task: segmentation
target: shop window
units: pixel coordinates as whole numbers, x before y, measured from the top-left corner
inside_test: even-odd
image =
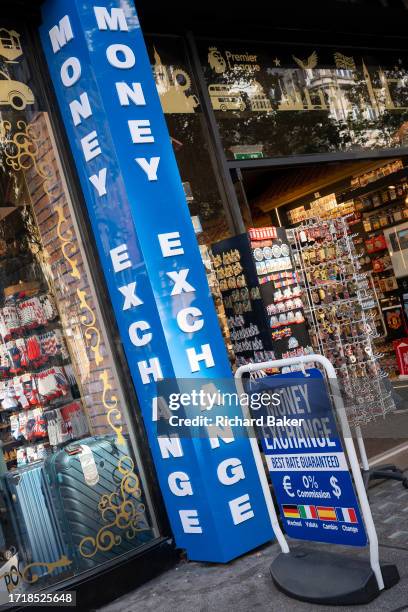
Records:
[[[231,347],[225,313],[217,280],[211,265],[211,245],[231,236],[226,215],[217,185],[217,181],[211,159],[205,134],[206,124],[192,77],[192,72],[186,57],[182,41],[176,38],[158,37],[153,39],[147,38],[147,43],[157,87],[176,158],[197,239],[222,330],[228,349]],[[220,104],[239,108],[241,98],[223,98],[221,93]]]
[[[42,109],[39,85],[31,79],[30,68],[25,59],[24,41],[15,30],[2,28],[0,32],[0,102],[3,106],[0,119],[0,507],[0,590],[15,593],[41,589],[131,552],[155,537],[154,517],[132,430],[81,241],[76,219],[60,163],[49,117]]]
[[[205,135],[206,127],[197,92],[192,79],[192,72],[186,57],[182,40],[175,38],[159,37],[152,39],[148,37],[147,43],[157,87],[187,198],[199,244],[208,245],[229,235],[228,223],[217,186],[217,182],[212,165]]]
[[[404,135],[408,117],[408,60],[402,53],[383,51],[379,57],[351,50],[296,47],[275,47],[249,42],[244,43],[209,40],[200,40],[199,45],[202,65],[210,99],[219,128],[226,156],[231,160],[252,159],[294,155],[398,148],[404,145]]]

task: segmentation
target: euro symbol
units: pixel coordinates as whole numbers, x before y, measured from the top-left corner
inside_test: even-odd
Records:
[[[292,492],[292,485],[291,480],[289,475],[286,475],[283,479],[283,487],[288,496],[293,497],[295,497],[295,493]]]

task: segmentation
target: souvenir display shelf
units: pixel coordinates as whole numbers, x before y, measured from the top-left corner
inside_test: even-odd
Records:
[[[367,273],[361,271],[361,265],[346,218],[327,220],[313,218],[291,231],[294,258],[303,289],[309,304],[305,311],[310,325],[310,332],[315,351],[325,355],[335,366],[343,392],[346,408],[350,422],[357,427],[387,413],[395,407],[388,378],[379,361],[381,355],[376,352],[374,341],[379,335],[376,323],[378,304],[374,288]]]
[[[265,361],[276,358],[304,355],[312,351],[305,322],[303,301],[286,233],[283,228],[266,227],[250,229],[247,233],[216,243],[212,247],[212,264],[217,280],[225,309],[236,366]]]
[[[38,245],[34,236],[26,238],[24,214],[16,210],[2,220],[0,227],[0,447],[2,453],[1,472],[8,471],[42,460],[58,446],[70,440],[81,438],[89,433],[89,425],[79,399],[80,395],[58,312],[38,259]]]
[[[24,282],[10,291],[4,291],[8,295],[0,308],[0,437],[4,460],[8,470],[44,459],[50,449],[68,440],[78,438],[88,433],[89,429],[82,407],[77,399],[79,394],[66,345],[61,331],[58,314],[52,297],[35,282],[36,288],[26,291]]]
[[[360,255],[362,271],[370,272],[380,305],[380,314],[377,321],[382,338],[376,341],[377,351],[383,354],[381,361],[382,366],[387,369],[390,377],[394,378],[398,376],[398,366],[392,342],[406,335],[405,322],[400,299],[398,283],[394,271],[389,250],[385,239],[384,230],[397,226],[408,219],[408,168],[404,167],[402,159],[396,159],[354,179],[350,189],[339,196],[340,201],[351,198],[354,208],[354,215],[346,221],[359,233],[353,240]]]
[[[212,261],[211,252],[209,248],[205,245],[200,244],[199,247],[207,278],[218,320],[223,338],[226,346],[228,357],[233,368],[235,361],[235,356],[233,350],[232,342],[230,337],[230,333],[227,321],[227,316],[225,311],[220,287]]]
[[[368,171],[352,177],[350,185],[338,191],[322,196],[316,194],[316,198],[307,204],[287,211],[287,217],[290,224],[304,223],[316,217],[327,220],[345,216],[350,229],[354,234],[353,241],[359,256],[359,262],[362,266],[361,271],[369,273],[378,299],[375,322],[379,336],[375,343],[377,347],[377,352],[382,353],[381,366],[386,368],[390,378],[396,378],[399,373],[393,342],[407,335],[407,328],[400,299],[400,293],[384,231],[406,222],[408,218],[408,167],[403,165],[403,160],[397,159],[386,162],[379,162],[377,166]]]

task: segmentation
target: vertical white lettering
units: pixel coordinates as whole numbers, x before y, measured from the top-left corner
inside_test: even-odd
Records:
[[[150,376],[152,376],[154,381],[156,381],[163,378],[160,363],[158,358],[154,357],[148,361],[144,360],[137,363],[143,384],[150,384]]]
[[[215,365],[210,345],[208,343],[201,346],[202,353],[197,353],[195,349],[193,348],[186,349],[186,351],[192,373],[196,372],[200,370],[200,363],[198,362],[204,361],[207,368],[211,368]]]
[[[237,525],[254,517],[254,513],[251,507],[249,500],[249,496],[250,495],[246,494],[234,499],[229,502],[230,509],[234,525]]]
[[[79,125],[83,119],[85,119],[92,115],[92,112],[88,96],[86,92],[85,92],[80,95],[79,100],[73,100],[69,105],[74,125],[75,126]]]
[[[235,484],[241,480],[245,480],[245,475],[243,467],[241,461],[237,458],[230,458],[226,459],[219,464],[217,470],[217,475],[220,482],[225,485],[229,486]]]
[[[128,69],[132,68],[135,64],[135,56],[132,50],[129,46],[121,44],[113,44],[108,46],[106,50],[106,56],[108,61],[110,65],[116,68],[123,69]]]
[[[88,162],[96,157],[101,154],[101,149],[99,145],[99,142],[97,138],[97,132],[94,130],[81,139],[81,144],[86,162]]]
[[[219,439],[220,440],[227,444],[234,441],[234,436],[230,425],[225,425],[224,427],[213,425],[209,425],[207,428],[211,448],[214,449],[218,448],[220,445]]]
[[[123,106],[129,106],[131,100],[135,105],[142,106],[146,105],[143,90],[140,82],[133,82],[131,88],[127,83],[123,82],[116,82],[115,84],[120,104]]]
[[[177,471],[169,474],[168,479],[168,484],[171,492],[175,495],[180,497],[193,495],[193,491],[191,483],[189,477],[186,473],[181,471]]]
[[[65,87],[70,87],[76,83],[79,79],[81,75],[81,65],[77,57],[71,57],[63,62],[60,70],[60,74],[62,82]]]
[[[88,178],[92,184],[96,189],[99,197],[106,195],[107,191],[106,190],[106,185],[107,167],[101,169],[98,173],[93,175]]]
[[[181,457],[184,455],[179,436],[174,436],[168,437],[160,435],[157,438],[159,444],[161,455],[163,459],[168,459],[170,456],[175,457]]]
[[[129,129],[131,136],[132,142],[136,144],[151,143],[155,141],[151,131],[150,124],[150,120],[129,120],[128,123]]]
[[[118,29],[122,31],[128,31],[128,26],[125,15],[123,9],[115,8],[111,8],[110,13],[106,7],[102,7],[94,6],[94,11],[99,31],[100,30],[108,30],[106,29],[117,31]]]
[[[135,161],[147,175],[149,181],[157,181],[157,171],[160,161],[160,157],[152,157],[149,162],[146,158],[135,158]]]
[[[194,292],[195,288],[191,284],[186,281],[187,276],[189,272],[189,269],[182,269],[178,271],[165,272],[174,282],[174,286],[172,290],[170,295],[172,296],[181,294],[183,292],[189,293],[190,292]]]
[[[149,323],[145,321],[138,321],[132,323],[129,327],[129,336],[131,341],[135,346],[139,347],[144,346],[150,342],[153,336],[152,332],[146,333],[139,333],[142,332],[146,332],[151,329]]]
[[[184,533],[202,533],[202,529],[198,517],[198,512],[195,510],[180,510],[179,513]]]
[[[122,310],[128,310],[133,306],[137,306],[143,304],[143,302],[136,294],[136,282],[132,282],[127,285],[122,286],[117,288],[122,294],[125,298],[125,301]]]
[[[173,415],[165,399],[161,396],[156,396],[152,398],[152,421],[155,422],[162,418],[167,420]]]
[[[131,260],[130,260],[127,248],[127,244],[124,243],[110,250],[110,254],[113,266],[114,272],[117,273],[122,271],[132,266]]]
[[[52,47],[54,54],[58,52],[65,44],[74,38],[74,37],[70,21],[68,15],[65,15],[59,22],[59,24],[54,26],[49,31],[49,35]]]
[[[179,232],[172,232],[164,234],[159,234],[158,237],[163,257],[167,257],[184,254],[184,249],[181,247],[180,234]]]
[[[199,331],[204,325],[204,320],[199,318],[202,314],[201,310],[195,307],[189,307],[180,310],[177,314],[177,323],[180,329],[184,332],[189,333],[193,333]]]

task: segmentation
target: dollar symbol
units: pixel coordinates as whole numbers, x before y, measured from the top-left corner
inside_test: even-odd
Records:
[[[337,485],[338,481],[336,477],[334,476],[333,475],[330,479],[330,483],[333,488],[332,492],[339,500],[339,498],[341,494],[341,488]]]

